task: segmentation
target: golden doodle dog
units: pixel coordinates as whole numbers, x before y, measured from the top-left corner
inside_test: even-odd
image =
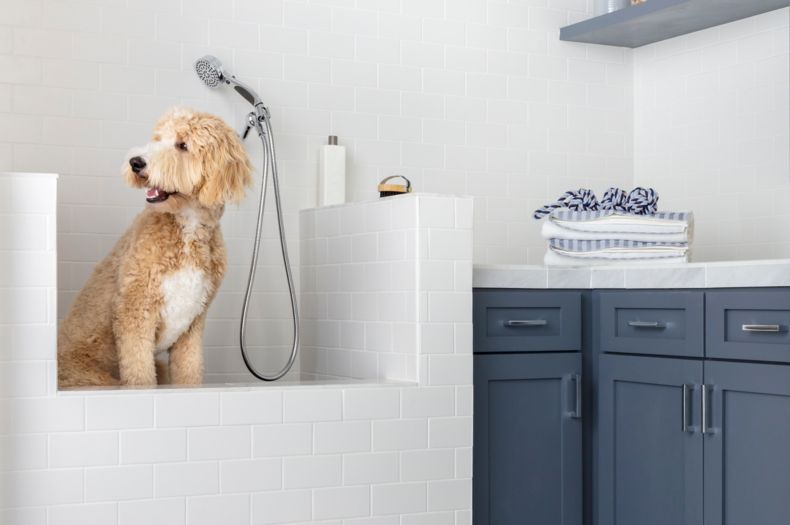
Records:
[[[131,186],[145,189],[147,205],[105,259],[99,263],[62,323],[58,337],[58,378],[60,387],[116,385],[155,385],[159,383],[200,384],[203,376],[202,335],[206,312],[221,282],[226,266],[226,253],[219,223],[226,202],[240,202],[251,181],[251,164],[237,134],[220,119],[208,114],[175,107],[162,117],[155,127],[152,142],[131,152],[122,175]],[[155,357],[169,355],[169,366],[160,366]]]

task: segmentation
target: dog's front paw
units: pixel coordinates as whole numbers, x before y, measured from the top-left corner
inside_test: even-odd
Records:
[[[155,371],[152,375],[148,370],[131,371],[127,369],[121,376],[120,384],[123,386],[156,386],[157,383]]]

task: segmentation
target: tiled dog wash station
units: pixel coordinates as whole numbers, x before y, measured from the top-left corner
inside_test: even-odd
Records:
[[[305,367],[316,373],[330,373],[337,379],[226,387],[215,384],[203,389],[55,391],[55,176],[11,175],[0,177],[4,198],[11,196],[14,234],[3,238],[12,279],[4,283],[3,366],[2,409],[3,523],[244,523],[337,522],[344,519],[392,520],[401,515],[417,520],[470,520],[471,508],[472,378],[471,284],[472,274],[472,199],[420,194],[304,212],[300,216],[303,248],[303,304],[305,308]],[[327,310],[328,302],[346,301],[348,308]],[[448,277],[439,281],[427,278],[437,271]]]
[[[585,1],[581,0],[0,0],[0,525],[675,525],[777,525],[790,522],[790,11],[787,1],[723,2],[704,0]],[[58,389],[58,329],[89,277],[145,206],[160,206],[142,199],[171,191],[145,185],[149,175],[130,165],[131,149],[150,141],[154,122],[175,105],[215,114],[241,135],[252,165],[252,184],[239,204],[227,202],[220,224],[227,249],[227,272],[205,316],[203,383]],[[240,311],[245,300],[264,164],[271,168],[256,274],[246,310],[246,358],[239,353]],[[294,325],[279,235],[287,241],[299,321],[297,358],[281,380],[257,381],[244,362],[270,375],[290,358]],[[378,184],[395,174],[409,179],[407,195],[383,196]],[[134,171],[148,192],[126,186],[119,167]],[[176,136],[175,147],[192,155],[192,145]],[[278,229],[275,201],[282,203],[282,234]]]

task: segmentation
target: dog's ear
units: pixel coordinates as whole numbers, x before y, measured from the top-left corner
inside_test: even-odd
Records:
[[[204,175],[206,179],[203,187],[199,190],[198,199],[204,206],[212,207],[229,201],[239,203],[243,198],[247,188],[251,185],[252,181],[251,173],[252,167],[248,156],[241,142],[233,130],[223,125],[224,138],[218,152],[204,160]]]

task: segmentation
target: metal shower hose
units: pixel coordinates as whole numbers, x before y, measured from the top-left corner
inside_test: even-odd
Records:
[[[243,304],[240,328],[240,346],[242,358],[249,372],[257,378],[264,381],[274,381],[283,377],[291,368],[295,360],[299,342],[299,315],[291,268],[287,251],[279,187],[277,165],[270,121],[268,111],[264,110],[258,114],[251,112],[248,116],[248,126],[256,129],[261,140],[263,151],[262,184],[260,193],[254,244],[251,265]],[[266,375],[257,371],[251,362],[247,354],[246,341],[246,329],[249,305],[257,267],[262,230],[269,170],[270,165],[271,169],[277,216],[277,221],[282,255],[289,291],[293,323],[293,344],[289,358],[286,364],[280,371],[273,375]]]

